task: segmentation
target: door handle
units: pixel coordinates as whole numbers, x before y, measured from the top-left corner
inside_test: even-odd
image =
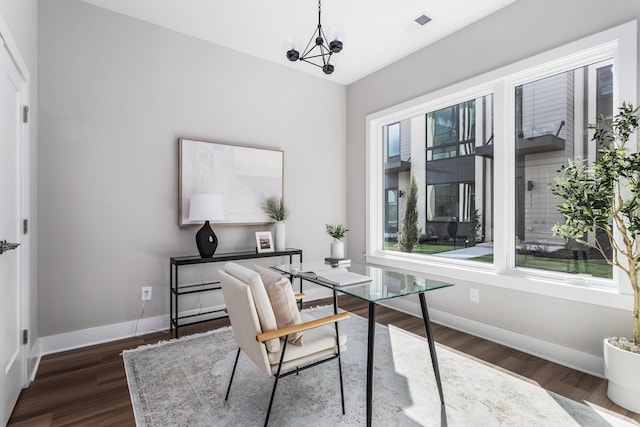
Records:
[[[9,243],[5,240],[1,241],[0,242],[0,255],[7,251],[16,249],[20,244],[21,243]]]

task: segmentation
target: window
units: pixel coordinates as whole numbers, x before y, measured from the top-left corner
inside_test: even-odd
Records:
[[[552,195],[549,189],[567,159],[581,159],[593,160],[598,154],[595,147],[590,143],[586,124],[595,122],[597,117],[611,115],[613,108],[612,86],[613,82],[611,61],[603,61],[518,85],[515,89],[515,185],[515,204],[516,266],[571,273],[589,274],[597,277],[612,278],[612,267],[605,262],[599,252],[587,246],[555,236],[551,231],[552,225],[564,221],[557,211],[555,206],[561,202]]]
[[[449,107],[427,114],[427,161],[471,155],[474,155],[473,144],[475,137],[475,101],[471,101]]]
[[[432,122],[432,136],[430,139],[430,147],[451,144],[456,144],[458,141],[458,135],[457,106],[446,107],[430,114],[430,118]]]
[[[396,157],[400,155],[400,123],[396,123],[387,127],[387,157],[389,158]]]
[[[492,95],[485,95],[422,114],[401,122],[410,132],[402,133],[401,146],[411,152],[402,166],[387,159],[385,166],[385,250],[401,251],[396,239],[403,231],[403,218],[409,206],[389,196],[391,189],[397,189],[399,198],[408,193],[412,177],[416,180],[418,191],[417,215],[419,220],[420,237],[412,252],[449,257],[454,256],[470,260],[492,262],[490,243],[492,232],[493,192],[492,183],[493,163],[490,143],[493,133]],[[394,123],[385,127],[383,132],[390,140],[398,124]],[[391,211],[395,217],[394,227],[390,226]],[[476,187],[482,196],[481,200],[476,200]],[[479,246],[473,251],[464,251],[471,246]],[[482,244],[488,244],[483,251]],[[481,148],[476,154],[476,146]]]
[[[397,240],[398,224],[398,189],[387,189],[386,194],[386,200],[385,207],[386,205],[385,216],[385,239]]]
[[[612,117],[621,101],[636,101],[636,22],[630,23],[516,63],[368,116],[367,173],[367,260],[385,265],[400,266],[428,272],[438,267],[440,274],[468,279],[469,271],[480,272],[473,279],[500,286],[513,286],[550,295],[568,295],[562,291],[553,291],[559,282],[599,287],[616,287],[621,282],[596,252],[576,243],[553,236],[551,227],[562,220],[556,209],[558,202],[548,189],[567,159],[594,159],[599,155],[588,126],[599,116]],[[407,209],[406,196],[413,178],[418,185],[416,209],[420,234],[411,254],[402,252],[396,240],[403,234],[403,219]]]
[[[411,142],[410,121],[403,121],[401,122],[396,122],[384,127],[384,139],[385,143],[384,164],[385,179],[384,198],[384,239],[386,242],[397,243],[398,232],[400,220],[399,213],[399,207],[403,196],[408,190],[406,179],[411,163]]]
[[[457,186],[454,184],[442,184],[438,185],[427,185],[427,221],[431,222],[438,221],[443,221],[448,222],[451,220],[456,220],[458,200]]]

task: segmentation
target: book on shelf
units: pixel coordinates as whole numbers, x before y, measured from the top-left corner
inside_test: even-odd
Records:
[[[372,281],[371,277],[348,271],[345,267],[331,267],[333,268],[322,269],[311,271],[302,271],[298,273],[298,276],[303,277],[307,277],[313,279],[320,280],[327,283],[338,286],[342,286],[368,282]]]
[[[327,264],[335,267],[336,266],[350,266],[351,264],[351,260],[347,258],[338,258],[326,257],[325,260],[325,264]]]

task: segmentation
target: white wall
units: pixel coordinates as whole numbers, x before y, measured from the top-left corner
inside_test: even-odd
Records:
[[[360,260],[365,250],[365,144],[365,119],[366,115],[451,85],[520,60],[629,21],[640,16],[640,3],[633,0],[618,0],[614,6],[595,0],[520,0],[480,21],[375,73],[348,86],[348,176],[348,221],[351,230],[348,236],[349,257]],[[612,335],[629,335],[631,326],[629,311],[524,292],[475,282],[470,272],[466,277],[455,279],[456,287],[428,294],[428,299],[437,320],[454,326],[597,374],[601,374],[602,338]],[[470,303],[469,291],[472,287],[480,290],[480,303]],[[417,303],[402,301],[402,308],[415,313],[420,312]]]
[[[30,337],[38,337],[37,284],[38,271],[37,266],[37,231],[38,227],[37,212],[37,158],[38,136],[38,68],[37,56],[38,18],[38,0],[0,0],[0,14],[7,25],[24,61],[29,72],[30,124],[29,130],[30,134],[30,178],[31,184],[30,205],[31,209],[30,244],[30,300],[29,308],[30,326]],[[30,340],[32,346],[35,340]]]
[[[197,228],[178,228],[178,138],[182,136],[285,150],[285,199],[293,214],[287,224],[287,246],[303,249],[306,260],[328,256],[330,238],[324,233],[324,223],[346,222],[346,87],[83,3],[78,0],[40,1],[40,125],[39,210],[41,235],[39,243],[40,271],[40,337],[44,337],[135,320],[141,311],[140,288],[145,285],[153,286],[153,300],[146,305],[144,318],[169,314],[169,257],[197,253],[194,238]],[[255,249],[254,232],[269,226],[216,227],[219,242],[218,253]],[[205,306],[216,302],[202,299],[193,303]]]

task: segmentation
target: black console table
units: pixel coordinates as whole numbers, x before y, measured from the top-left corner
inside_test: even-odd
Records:
[[[175,338],[179,337],[179,327],[184,325],[204,322],[225,316],[212,316],[212,314],[223,312],[224,308],[217,309],[190,315],[186,315],[180,316],[178,307],[180,295],[219,290],[221,289],[219,281],[187,285],[180,285],[178,274],[180,266],[184,266],[240,260],[285,256],[289,256],[289,264],[293,263],[293,255],[299,256],[300,263],[302,263],[302,249],[297,249],[289,248],[282,251],[259,253],[253,251],[230,253],[219,253],[215,254],[210,258],[203,258],[197,255],[190,256],[170,257],[170,334],[175,328]]]

